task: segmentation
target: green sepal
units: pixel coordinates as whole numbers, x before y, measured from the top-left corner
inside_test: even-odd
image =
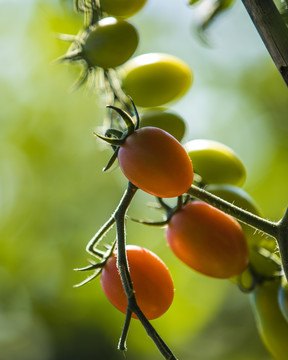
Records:
[[[108,143],[113,146],[121,146],[123,144],[124,140],[125,139],[118,139],[107,137],[101,135],[96,133],[97,132],[93,132],[94,135],[98,137],[102,140]]]

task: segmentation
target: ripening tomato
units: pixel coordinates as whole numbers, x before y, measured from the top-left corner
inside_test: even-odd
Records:
[[[164,314],[168,309],[172,303],[174,295],[174,288],[172,279],[169,270],[161,259],[152,252],[144,248],[138,246],[128,245],[126,248],[129,267],[137,304],[148,319],[154,319]],[[116,259],[117,253],[115,252],[107,261],[101,273],[101,285],[104,292],[109,301],[121,312],[126,313],[127,307],[127,300],[116,263]],[[135,314],[131,315],[136,318]]]
[[[274,360],[286,360],[288,352],[288,323],[281,312],[279,306],[277,298],[280,284],[280,280],[275,280],[273,281],[267,281],[257,286],[256,288],[250,296],[251,304],[255,317],[256,323],[264,344],[272,356]]]
[[[161,128],[170,134],[174,137],[179,141],[181,141],[185,133],[186,127],[184,119],[178,114],[168,109],[162,108],[151,108],[153,109],[148,109],[140,114],[140,128],[149,126]]]
[[[136,105],[144,107],[151,107],[160,106],[179,98],[185,94],[191,86],[193,77],[192,71],[186,63],[175,56],[161,53],[147,53],[131,59],[122,67],[120,74],[122,81],[122,86],[127,95],[131,96]]]
[[[190,187],[193,181],[193,169],[191,161],[185,150],[182,146],[173,136],[161,129],[153,127],[145,127],[137,130],[126,138],[124,143],[120,147],[118,155],[119,166],[124,174],[135,186],[148,193],[160,197],[169,198],[179,196],[186,192]]]
[[[269,277],[279,271],[279,266],[273,259],[269,259],[269,256],[265,257],[261,252],[273,251],[276,247],[276,241],[272,238],[267,239],[262,233],[258,232],[252,227],[241,222],[241,226],[247,239],[250,250],[250,262],[258,274]],[[233,204],[258,216],[262,217],[262,212],[253,198],[243,189],[239,187],[227,184],[215,184],[211,185],[207,185],[204,189]],[[267,246],[268,242],[270,246]]]
[[[281,285],[278,292],[278,300],[280,308],[281,311],[283,315],[287,322],[288,324],[288,283],[285,277],[286,276],[283,276]]]
[[[147,1],[148,0],[101,0],[101,9],[105,12],[112,16],[126,18],[131,16],[138,12],[144,6]]]
[[[188,142],[184,146],[190,157],[196,173],[200,175],[205,184],[220,184],[218,183],[236,185],[240,186],[243,184],[246,178],[246,171],[242,162],[231,148],[219,142],[210,140],[200,139],[196,139]]]
[[[84,36],[81,55],[82,54],[83,59],[87,62],[89,66],[97,66],[105,69],[114,68],[126,62],[134,53],[138,45],[139,40],[138,33],[134,26],[128,22],[123,20],[118,20],[112,17],[108,17],[101,20],[86,34]]]
[[[242,229],[238,222],[230,216],[219,210],[201,201],[194,201],[185,205],[170,218],[166,232],[166,236],[169,246],[175,255],[187,265],[198,272],[216,278],[230,278],[243,272],[247,267],[249,260],[249,252],[246,239]]]

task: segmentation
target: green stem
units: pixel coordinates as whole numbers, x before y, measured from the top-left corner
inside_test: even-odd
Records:
[[[224,200],[215,195],[208,192],[194,185],[187,191],[188,194],[206,202],[207,203],[232,216],[238,220],[247,224],[256,229],[260,230],[269,235],[276,238],[278,232],[278,228],[277,223],[272,222],[260,217],[255,215]]]
[[[176,358],[168,347],[145,316],[139,307],[136,300],[128,264],[126,252],[125,216],[129,206],[138,188],[129,182],[128,187],[121,200],[115,212],[114,216],[116,221],[117,231],[117,264],[124,289],[128,302],[128,310],[124,326],[121,337],[119,341],[119,345],[122,349],[125,348],[126,338],[130,321],[130,317],[132,312],[136,315],[144,327],[147,333],[155,343],[159,350],[166,360],[176,360]]]

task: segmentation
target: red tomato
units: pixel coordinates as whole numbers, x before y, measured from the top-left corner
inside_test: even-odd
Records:
[[[151,127],[145,127],[135,131],[132,135],[129,135],[121,146],[118,155],[119,165],[122,171],[129,181],[142,190],[150,194],[160,197],[168,198],[180,196],[189,189],[193,181],[193,169],[191,161],[187,153],[180,143],[172,136],[162,129]]]
[[[248,264],[249,260],[249,252],[246,239],[240,224],[230,216],[219,210],[203,202],[198,201],[194,201],[183,206],[183,208],[175,213],[170,220],[166,232],[166,237],[169,245],[175,255],[187,265],[198,272],[216,278],[229,278],[238,275],[244,271]]]
[[[159,257],[147,249],[137,246],[127,245],[127,255],[131,277],[135,293],[137,303],[144,314],[148,319],[154,319],[164,314],[168,309],[172,303],[174,295],[174,288],[172,279],[169,270]],[[127,307],[127,300],[116,264],[116,252],[107,261],[101,273],[101,285],[104,292],[109,301],[121,312],[126,313]],[[131,315],[136,318],[135,314]]]

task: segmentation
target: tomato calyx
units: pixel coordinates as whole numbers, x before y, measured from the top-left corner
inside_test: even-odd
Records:
[[[186,195],[182,195],[177,198],[177,203],[176,205],[172,207],[167,204],[163,199],[164,198],[157,197],[157,200],[159,204],[152,206],[155,208],[159,210],[164,210],[165,214],[165,218],[161,221],[147,221],[139,219],[131,218],[130,219],[135,222],[146,225],[151,226],[162,227],[168,224],[173,215],[178,211],[185,205],[190,201],[193,199],[190,196]]]
[[[261,272],[255,268],[251,259],[246,270],[238,276],[236,281],[237,285],[241,292],[246,293],[250,293],[254,291],[256,287],[268,281],[274,281],[278,279],[283,277],[283,272],[279,258],[273,253],[266,249],[261,247],[254,248],[254,250],[267,261],[273,263],[276,269],[273,273],[269,274],[261,274]],[[250,278],[248,282],[248,286],[245,282],[244,277],[248,275]]]
[[[116,245],[116,241],[115,240],[111,246],[105,246],[107,250],[105,252],[98,250],[96,251],[98,259],[100,260],[100,262],[96,262],[91,260],[87,260],[90,264],[82,268],[77,268],[73,270],[78,271],[82,271],[80,272],[86,271],[90,271],[94,270],[93,274],[88,277],[81,282],[73,286],[76,287],[80,287],[86,284],[94,279],[100,275],[104,267],[108,260],[113,254]],[[94,252],[95,254],[95,249]]]
[[[130,98],[135,115],[136,119],[136,123],[130,114],[124,110],[118,107],[111,105],[107,105],[106,107],[111,109],[117,112],[121,117],[124,121],[126,126],[126,130],[122,131],[117,129],[110,128],[105,131],[105,137],[95,132],[93,134],[112,146],[114,152],[107,164],[103,169],[103,171],[107,171],[113,164],[117,158],[120,147],[125,142],[126,138],[135,132],[139,128],[140,118],[136,107],[132,99]]]

